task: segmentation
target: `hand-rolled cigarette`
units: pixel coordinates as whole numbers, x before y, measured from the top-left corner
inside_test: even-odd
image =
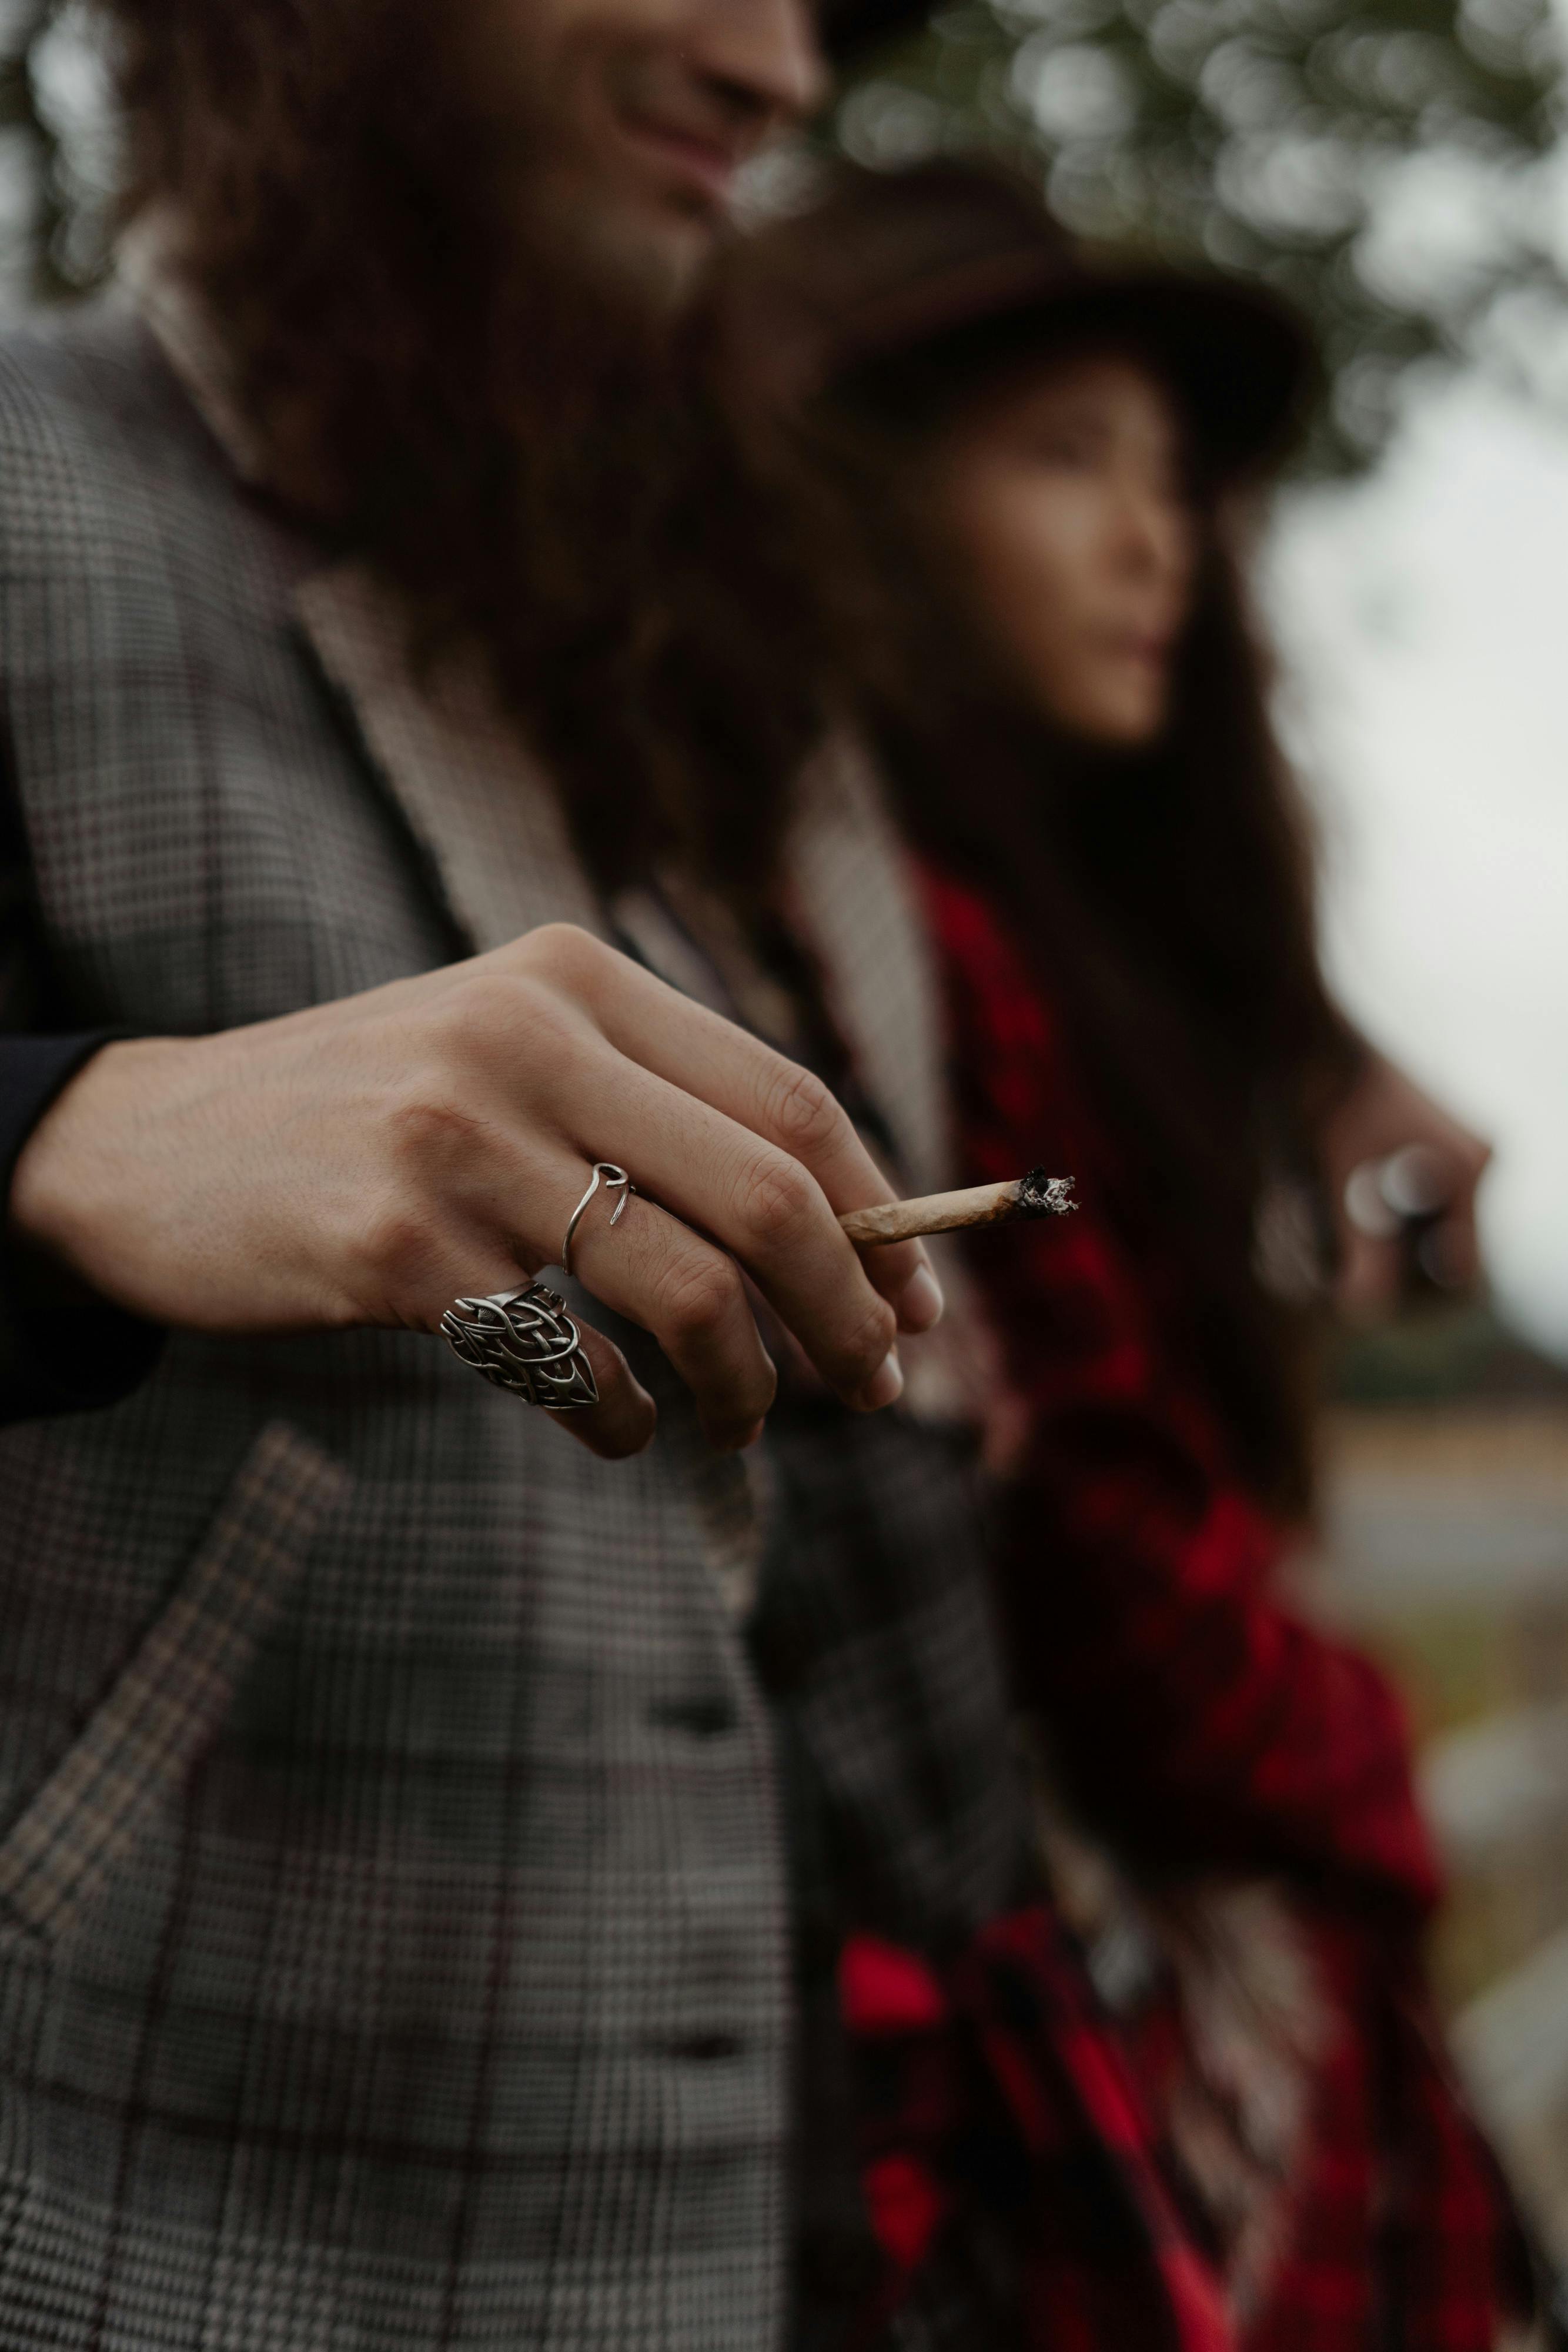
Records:
[[[858,1246],[884,1244],[948,1232],[1069,1213],[1078,1205],[1072,1199],[1073,1178],[1051,1176],[1038,1169],[1013,1181],[926,1196],[845,1214],[839,1221],[847,1236]]]

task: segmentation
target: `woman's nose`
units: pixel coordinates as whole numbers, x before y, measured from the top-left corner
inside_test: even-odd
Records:
[[[1174,497],[1146,486],[1129,486],[1123,499],[1121,539],[1124,561],[1130,569],[1177,584],[1185,580],[1191,567],[1191,525],[1186,509]]]

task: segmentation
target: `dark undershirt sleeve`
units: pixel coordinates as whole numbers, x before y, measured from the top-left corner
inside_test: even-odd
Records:
[[[131,1395],[153,1370],[164,1342],[162,1330],[85,1293],[78,1298],[55,1287],[14,1237],[0,1236],[0,1423],[102,1408]],[[16,1162],[34,1129],[63,1088],[113,1032],[58,1036],[0,1037],[0,1200],[7,1200]]]
[[[36,944],[37,923],[25,841],[5,767],[5,748],[0,738],[0,1424],[106,1407],[131,1394],[152,1371],[164,1342],[162,1331],[85,1292],[78,1297],[50,1281],[42,1265],[8,1232],[5,1214],[16,1162],[30,1135],[63,1088],[101,1046],[124,1032],[110,1030],[54,1034]]]

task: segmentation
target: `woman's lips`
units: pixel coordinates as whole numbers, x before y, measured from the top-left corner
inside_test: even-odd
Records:
[[[1166,665],[1173,657],[1177,632],[1162,629],[1116,628],[1106,632],[1102,641],[1107,651],[1116,656],[1155,667]]]
[[[715,210],[726,206],[744,157],[731,148],[684,128],[642,116],[624,115],[622,119],[622,133],[632,144],[658,163],[663,173]]]

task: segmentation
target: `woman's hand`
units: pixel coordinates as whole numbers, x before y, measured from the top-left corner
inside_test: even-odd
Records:
[[[743,1267],[831,1389],[852,1408],[878,1410],[902,1391],[895,1334],[927,1329],[941,1313],[941,1296],[918,1243],[856,1255],[837,1215],[891,1197],[848,1118],[821,1081],[580,929],[558,924],[468,962],[255,1026],[196,1039],[154,1039],[105,1046],[65,1091],[24,1149],[10,1196],[14,1231],[108,1298],[155,1322],[211,1331],[276,1332],[376,1326],[433,1331],[455,1298],[507,1290],[558,1260],[567,1223],[597,1160],[625,1165],[639,1190],[617,1226],[591,1208],[573,1242],[573,1269],[606,1305],[651,1332],[694,1393],[706,1436],[720,1448],[749,1444],[772,1402],[776,1377],[746,1299]],[[654,1406],[608,1339],[583,1332],[602,1402],[564,1425],[609,1457],[639,1451],[653,1436]]]
[[[1474,1285],[1480,1268],[1476,1211],[1478,1187],[1492,1157],[1490,1146],[1459,1123],[1383,1056],[1369,1052],[1362,1076],[1329,1123],[1323,1137],[1324,1171],[1334,1207],[1342,1244],[1337,1300],[1343,1312],[1365,1320],[1396,1308],[1406,1268],[1400,1200],[1390,1201],[1379,1171],[1400,1172],[1393,1164],[1408,1157],[1411,1176],[1425,1197],[1411,1200],[1408,1213],[1433,1215],[1426,1246],[1443,1287],[1461,1292]]]

